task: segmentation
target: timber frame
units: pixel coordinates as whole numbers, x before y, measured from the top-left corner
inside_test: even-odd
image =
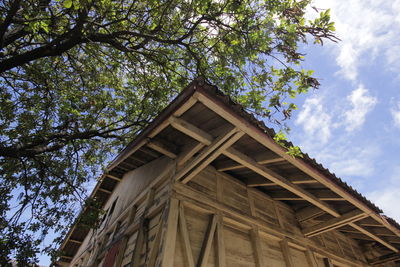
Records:
[[[302,252],[309,266],[384,266],[400,261],[400,225],[390,218],[381,215],[382,211],[361,195],[305,154],[303,158],[294,158],[288,155],[285,149],[273,140],[274,132],[249,114],[214,87],[205,83],[202,79],[197,79],[190,84],[143,132],[120,153],[109,166],[90,196],[99,200],[108,208],[118,184],[123,183],[127,174],[161,159],[168,161],[168,166],[149,182],[144,190],[136,195],[133,201],[124,207],[119,214],[111,218],[106,229],[99,233],[81,226],[78,221],[72,227],[60,248],[63,253],[59,260],[60,265],[99,264],[98,258],[115,258],[116,266],[123,266],[128,261],[133,266],[139,266],[144,263],[148,266],[180,266],[173,260],[180,250],[188,267],[205,266],[215,256],[219,266],[230,266],[226,240],[226,231],[245,231],[249,236],[256,266],[266,266],[264,254],[264,240],[278,244],[284,256],[286,267],[296,266],[289,254],[295,249]],[[185,214],[195,212],[204,219],[204,237],[199,251],[194,256],[187,224],[191,217]],[[267,222],[262,216],[264,207],[258,204],[263,201],[270,203],[276,216],[276,223]],[[230,186],[240,193],[245,205],[241,210],[241,203],[232,204],[226,199]],[[124,253],[116,255],[107,254],[107,249],[111,251],[118,240],[118,249],[125,251],[131,245],[133,249],[128,258]],[[291,228],[286,220],[293,215],[297,227]],[[329,248],[329,241],[333,238],[340,248]],[[199,182],[205,173],[216,179]],[[135,232],[134,246],[128,236]],[[151,245],[144,242],[152,235]],[[82,211],[83,216],[88,209]]]

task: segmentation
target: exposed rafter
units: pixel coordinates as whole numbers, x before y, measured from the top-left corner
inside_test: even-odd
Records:
[[[369,261],[370,264],[373,265],[379,265],[391,262],[400,260],[400,254],[396,253],[392,253],[374,259]]]
[[[178,172],[175,177],[176,180],[180,180],[182,178],[187,174],[196,166],[199,164],[208,156],[218,148],[234,134],[238,131],[236,130],[238,129],[230,127],[226,129],[224,134],[222,134],[210,143],[210,145],[205,148],[194,158],[190,161],[180,170]]]
[[[284,149],[278,144],[268,135],[263,131],[254,126],[250,125],[243,117],[239,116],[225,105],[222,101],[218,100],[205,90],[202,90],[200,94],[197,95],[197,99],[207,107],[229,122],[234,125],[264,146],[287,160],[302,171],[330,189],[334,192],[343,197],[350,203],[367,213],[375,220],[380,223],[400,237],[400,230],[383,218],[357,198],[349,193],[344,191],[342,187],[337,184],[319,171],[300,159],[294,158],[287,154],[285,149]],[[394,251],[398,251],[396,248]]]
[[[304,189],[292,183],[288,180],[275,172],[269,169],[262,165],[258,164],[255,160],[233,148],[229,148],[223,153],[228,157],[234,160],[250,169],[269,180],[286,189],[298,196],[331,214],[334,216],[338,217],[341,215],[336,211],[328,204],[320,200],[316,197]]]
[[[244,166],[239,164],[231,163],[227,163],[223,164],[220,164],[217,168],[218,171],[225,171],[238,169],[247,168]],[[279,158],[274,158],[261,160],[257,160],[257,164],[258,163],[262,165],[266,165],[275,163],[284,162],[285,160],[284,158],[278,157]]]
[[[326,213],[324,211],[317,207],[313,206],[309,206],[307,207],[306,207],[297,212],[296,211],[296,216],[299,221],[300,222],[301,222],[316,218]]]
[[[355,221],[360,220],[368,216],[368,215],[359,210],[354,210],[352,211],[347,213],[339,217],[337,217],[319,224],[308,228],[304,229],[303,233],[307,236],[309,237],[324,233],[325,232],[333,230],[348,224]]]
[[[172,116],[171,116],[169,120],[171,126],[198,141],[206,145],[210,145],[213,139],[211,135],[192,124],[186,121],[176,117]]]
[[[323,210],[335,217],[340,217],[341,215],[334,209],[328,204],[320,200],[316,197],[304,189],[292,183],[272,170],[270,170],[264,166],[259,164],[254,160],[248,156],[240,152],[233,148],[229,148],[223,153],[228,157],[247,167],[255,172],[286,189]],[[377,241],[397,253],[399,250],[381,238],[371,233],[365,229],[359,226],[354,223],[350,223],[349,225],[366,235]]]
[[[147,144],[147,146],[154,150],[159,152],[160,153],[165,155],[170,158],[174,159],[178,156],[176,154],[171,151],[168,147],[160,142],[159,142],[155,140],[149,140]]]
[[[308,192],[310,193],[317,198],[322,201],[344,201],[344,199],[331,191],[327,189],[321,189],[317,190],[309,190]],[[297,195],[292,193],[285,190],[274,190],[272,191],[267,191],[268,195],[275,200],[283,200],[300,201],[304,200],[303,198]]]

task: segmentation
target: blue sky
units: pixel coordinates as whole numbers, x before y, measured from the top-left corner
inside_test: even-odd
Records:
[[[400,85],[400,1],[360,0],[316,0],[313,5],[319,8],[330,8],[332,20],[335,21],[337,36],[342,40],[338,43],[326,43],[323,47],[309,46],[303,49],[307,54],[303,67],[315,70],[315,76],[319,78],[321,83],[320,89],[296,100],[299,108],[289,123],[293,131],[288,138],[317,160],[383,209],[384,213],[400,222],[400,155]],[[310,18],[314,13],[310,11]]]

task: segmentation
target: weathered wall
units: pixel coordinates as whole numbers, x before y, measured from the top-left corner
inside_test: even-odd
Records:
[[[118,196],[115,210],[104,229],[93,233],[88,237],[70,266],[174,266],[178,267],[211,266],[244,266],[298,267],[308,266],[315,267],[338,266],[368,266],[361,250],[355,241],[334,230],[312,238],[304,238],[298,222],[292,209],[281,202],[273,200],[263,193],[255,189],[249,188],[237,180],[227,175],[216,172],[211,166],[207,168],[185,185],[180,183],[173,184],[173,162],[164,159],[155,161],[142,168],[127,174],[108,201],[106,210]]]
[[[105,211],[110,211],[110,207],[115,203],[114,211],[109,216],[106,212],[104,221],[99,229],[91,230],[84,240],[72,262],[71,267],[78,263],[90,263],[97,252],[97,258],[101,252],[105,249],[107,242],[111,243],[110,239],[114,238],[120,232],[131,225],[138,223],[145,209],[146,203],[146,194],[154,180],[162,178],[173,166],[169,158],[164,157],[156,160],[146,165],[125,174],[122,180],[114,190],[112,194],[109,198],[104,208]],[[166,198],[165,189],[163,192],[161,185],[157,185],[158,187],[154,194],[154,200],[162,201],[160,199],[161,195]],[[132,242],[135,237],[133,236],[129,239],[128,246],[128,253]],[[152,203],[155,205],[161,203]]]

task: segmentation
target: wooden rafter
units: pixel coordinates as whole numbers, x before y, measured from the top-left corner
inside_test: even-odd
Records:
[[[190,123],[182,119],[172,116],[171,116],[169,120],[171,126],[198,141],[206,145],[210,145],[213,139],[211,135]]]
[[[333,230],[348,224],[364,218],[368,215],[357,209],[349,212],[339,217],[337,217],[319,224],[308,228],[304,229],[303,234],[304,232],[305,236],[311,237],[329,231]]]
[[[395,261],[400,260],[400,254],[396,253],[392,253],[390,254],[384,255],[374,259],[373,259],[368,262],[372,265],[379,265]]]
[[[348,224],[357,230],[371,238],[387,247],[395,252],[399,252],[399,250],[395,247],[390,244],[386,241],[374,234],[370,232],[364,228],[354,223],[352,223]]]
[[[99,187],[98,190],[99,191],[109,194],[113,193],[112,192],[112,191]]]
[[[221,154],[224,150],[228,148],[232,145],[244,135],[244,133],[240,131],[235,133],[231,136],[225,141],[220,146],[210,153],[208,157],[203,160],[200,164],[196,166],[191,170],[189,174],[182,179],[182,183],[186,183],[196,176],[196,175],[206,167]]]
[[[120,180],[121,182],[122,178],[120,178],[114,175],[109,174],[105,174],[105,176],[109,178],[119,182]]]
[[[223,164],[220,164],[217,168],[218,171],[225,171],[238,169],[247,168],[244,166],[239,164],[231,163],[227,163]],[[284,162],[285,160],[286,159],[280,157],[278,158],[267,159],[261,160],[257,160],[257,164],[258,163],[262,165],[266,165],[280,162]]]
[[[237,132],[237,129],[231,127],[226,129],[224,134],[222,134],[210,143],[210,145],[202,150],[197,156],[190,161],[176,174],[175,179],[179,180],[195,167],[195,166],[199,164],[216,149],[220,146],[234,134]]]
[[[356,197],[347,192],[344,191],[343,188],[314,168],[305,162],[301,160],[294,158],[287,154],[285,150],[270,137],[256,127],[250,126],[248,122],[233,112],[225,105],[221,104],[221,102],[208,95],[210,94],[205,91],[197,95],[197,99],[207,107],[244,132],[264,146],[287,160],[299,169],[317,180],[317,181],[326,186],[339,195],[343,196],[347,201],[371,216],[375,220],[380,223],[400,237],[400,230],[388,222]]]
[[[344,199],[331,191],[327,189],[321,189],[317,190],[314,189],[307,191],[317,198],[322,201],[343,201]],[[274,190],[272,191],[267,191],[268,195],[275,200],[284,200],[299,201],[304,200],[303,198],[285,190]]]
[[[290,191],[296,195],[308,201],[318,207],[334,216],[338,217],[341,215],[336,211],[328,204],[320,200],[316,197],[304,189],[292,183],[285,178],[273,171],[268,169],[264,166],[258,163],[254,160],[248,156],[240,152],[233,148],[229,148],[223,153],[228,157],[234,160],[273,182],[282,187]]]
[[[304,189],[292,183],[285,178],[264,166],[259,164],[254,160],[248,156],[240,152],[233,148],[229,148],[223,153],[228,157],[247,167],[257,173],[295,194],[335,217],[340,217],[341,215],[328,204],[320,200],[316,197]],[[397,253],[399,250],[381,238],[354,223],[350,223],[349,225],[382,244]]]
[[[308,220],[313,219],[322,215],[326,212],[317,207],[313,206],[309,206],[307,207],[306,207],[297,212],[296,211],[296,216],[299,222],[307,221]]]
[[[174,159],[178,156],[176,154],[171,151],[170,150],[169,148],[160,142],[159,142],[155,140],[149,140],[147,144],[147,146],[154,150],[159,152],[160,153],[165,155],[170,158]]]
[[[179,155],[177,159],[177,165],[180,166],[187,162],[190,158],[191,158],[204,147],[204,144],[194,141],[194,142],[184,147],[182,152]]]
[[[251,182],[247,183],[247,186],[252,187],[266,186],[268,187],[272,186],[276,186],[276,184],[271,182]],[[319,183],[315,180],[311,179],[306,179],[302,180],[298,180],[290,181],[294,184],[314,184]],[[288,180],[290,180],[289,178]]]

